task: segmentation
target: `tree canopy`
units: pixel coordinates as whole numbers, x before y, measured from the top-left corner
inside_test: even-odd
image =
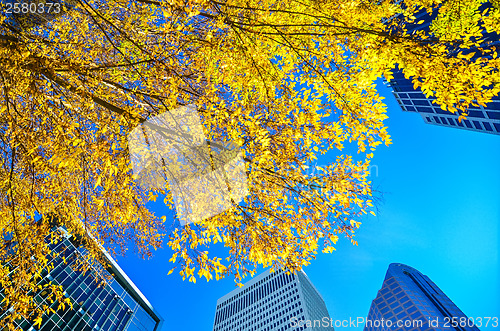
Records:
[[[131,243],[141,254],[148,255],[165,240],[182,276],[194,282],[199,277],[214,278],[233,274],[237,281],[260,265],[296,269],[308,264],[320,250],[331,253],[339,237],[352,238],[362,216],[373,209],[373,197],[367,171],[376,146],[392,142],[383,123],[387,117],[384,103],[376,90],[375,81],[384,76],[388,79],[396,66],[446,111],[466,113],[468,106],[486,103],[500,91],[498,47],[487,37],[500,32],[500,10],[497,3],[485,1],[431,0],[381,1],[359,0],[252,0],[244,1],[229,0],[73,0],[65,4],[63,14],[30,22],[30,16],[0,17],[0,253],[0,283],[5,297],[4,306],[13,308],[5,324],[20,315],[44,313],[31,304],[37,275],[50,266],[46,264],[48,225],[37,221],[44,214],[55,213],[69,233],[83,239],[96,260],[101,246],[113,252],[124,252]],[[187,105],[194,105],[210,146],[230,143],[238,146],[245,164],[248,194],[223,212],[185,226],[153,214],[145,204],[162,196],[167,207],[175,208],[170,185],[145,189],[136,184],[127,135],[149,119]],[[414,29],[416,13],[424,9],[434,16],[430,29]],[[210,247],[220,242],[228,249],[228,258],[211,255]],[[328,153],[331,163],[311,171],[310,166],[320,156]],[[342,154],[343,147],[355,144],[358,155]]]

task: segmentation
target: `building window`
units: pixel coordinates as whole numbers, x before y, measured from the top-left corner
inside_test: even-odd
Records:
[[[493,119],[500,119],[500,112],[493,112],[489,111],[487,112],[488,118]]]
[[[497,100],[496,102],[492,102],[485,105],[487,106],[484,108],[491,109],[500,110],[500,101]]]
[[[484,115],[482,111],[473,110],[469,110],[468,113],[469,116],[471,117],[484,118]]]
[[[448,111],[443,110],[439,107],[435,106],[433,107],[435,111],[438,114],[449,115],[452,114]]]
[[[434,110],[432,108],[428,107],[423,107],[417,106],[416,108],[418,112],[427,113],[434,113]]]
[[[415,105],[424,106],[430,106],[429,101],[427,100],[422,100],[414,99],[413,102]]]
[[[489,131],[493,131],[492,127],[491,126],[488,122],[483,122],[483,124],[486,130]]]

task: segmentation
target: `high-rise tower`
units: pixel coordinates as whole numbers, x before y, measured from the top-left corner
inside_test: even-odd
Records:
[[[219,299],[217,303],[213,331],[279,331],[292,330],[296,331],[307,330],[319,330],[323,331],[334,330],[324,301],[304,272],[298,272],[294,274],[287,274],[283,270],[272,273],[268,270],[246,283],[240,288],[234,290]]]
[[[364,331],[389,330],[419,331],[430,330],[439,330],[476,331],[480,330],[474,324],[474,320],[470,320],[446,295],[440,288],[427,277],[415,269],[406,265],[398,263],[392,263],[389,267],[382,286],[371,305],[365,326]]]
[[[426,97],[420,88],[415,89],[411,80],[404,77],[404,75],[401,70],[397,69],[393,71],[393,78],[389,84],[396,99],[404,112],[412,112],[420,114],[425,123],[488,133],[500,135],[500,96],[494,97],[492,101],[484,106],[479,105],[469,107],[467,120],[458,121],[458,112],[454,113],[443,111],[438,104],[433,103],[434,97]],[[407,25],[408,32],[412,32],[420,30],[429,32],[431,22],[437,16],[437,9],[430,16],[424,9],[415,15],[415,21],[424,22],[420,24],[413,23]],[[492,49],[496,47],[497,51],[500,47],[500,37],[496,34],[492,32],[484,36],[483,44],[481,47]],[[480,12],[487,8],[492,3],[486,3],[480,8]],[[475,51],[470,48],[470,52]]]
[[[457,113],[452,113],[447,111],[443,111],[438,104],[432,103],[433,98],[427,98],[420,89],[414,89],[412,82],[404,77],[403,73],[398,70],[393,73],[394,77],[389,84],[392,88],[392,92],[404,112],[412,112],[420,114],[425,123],[443,126],[452,127],[500,135],[500,98],[496,97],[485,106],[469,107],[467,119],[459,122]]]
[[[50,244],[50,248],[58,256],[52,257],[48,264],[53,264],[54,268],[43,273],[38,285],[42,285],[50,283],[63,286],[64,294],[72,303],[73,308],[58,309],[58,302],[49,303],[47,299],[48,292],[43,290],[36,294],[34,298],[38,305],[47,304],[56,312],[43,316],[41,324],[37,327],[31,317],[21,318],[17,320],[16,330],[31,331],[37,330],[44,331],[92,331],[96,330],[105,331],[159,331],[163,320],[144,296],[107,252],[103,251],[103,257],[110,265],[105,267],[93,266],[85,273],[75,268],[77,259],[85,252],[85,248],[80,246],[78,240],[71,236],[62,228],[53,229],[61,234],[61,240]],[[95,282],[101,277],[95,274],[106,273],[111,277],[103,282]],[[10,311],[7,306],[0,314],[2,320]],[[3,298],[3,290],[0,290],[0,302]]]

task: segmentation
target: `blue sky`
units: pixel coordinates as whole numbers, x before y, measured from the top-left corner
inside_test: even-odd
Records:
[[[371,178],[375,188],[384,193],[377,217],[367,216],[357,234],[358,246],[353,246],[347,239],[339,240],[336,253],[320,255],[304,270],[324,298],[331,317],[335,320],[366,317],[371,303],[381,286],[388,266],[395,261],[412,266],[430,277],[457,305],[469,317],[500,317],[499,259],[500,187],[500,136],[425,124],[418,114],[402,112],[388,88],[379,83],[379,92],[386,97],[389,118],[385,121],[394,143],[388,147],[379,147],[375,153]],[[163,330],[212,330],[213,321],[217,299],[236,287],[232,278],[216,281],[200,280],[195,284],[184,281],[176,272],[168,276],[170,250],[160,249],[151,260],[143,260],[131,254],[116,260],[165,320]],[[350,327],[335,330],[363,330]],[[169,213],[157,210],[158,215]],[[480,330],[499,330],[485,327]]]

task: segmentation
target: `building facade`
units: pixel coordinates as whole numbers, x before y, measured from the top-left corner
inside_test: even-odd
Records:
[[[434,103],[435,98],[431,97],[427,98],[423,93],[420,88],[415,89],[410,79],[405,78],[401,70],[397,69],[393,71],[393,79],[388,83],[392,89],[392,92],[403,111],[408,112],[419,113],[425,123],[441,126],[451,127],[500,135],[500,96],[496,96],[492,101],[485,106],[470,107],[468,113],[467,120],[458,121],[459,113],[452,113],[447,111],[443,111],[439,105]],[[423,24],[407,24],[408,32],[413,32],[417,30],[429,31],[430,24],[437,14],[436,9],[431,17],[424,9],[418,13],[417,12],[415,21],[423,21]],[[493,47],[500,48],[500,37],[492,32],[485,36],[484,41],[481,47],[492,49]],[[479,9],[482,11],[492,4],[486,3]]]
[[[432,102],[434,98],[427,98],[420,89],[415,90],[411,81],[405,78],[402,71],[398,70],[393,73],[394,78],[389,84],[392,89],[392,92],[403,111],[408,112],[419,113],[425,123],[430,124],[449,127],[459,128],[473,131],[477,131],[500,135],[500,98],[496,96],[491,103],[486,104],[486,107],[481,106],[469,108],[467,119],[460,122],[458,120],[458,114],[442,110],[439,105]]]
[[[73,308],[58,309],[58,302],[54,303],[50,306],[57,312],[44,316],[40,327],[34,325],[34,321],[23,318],[17,321],[17,329],[27,331],[37,330],[46,331],[90,331],[94,330],[109,331],[159,331],[163,320],[155,311],[148,301],[116,263],[108,253],[104,252],[105,258],[109,263],[109,268],[98,270],[93,267],[88,271],[84,273],[75,268],[75,262],[85,252],[73,238],[67,235],[63,228],[57,229],[63,234],[62,240],[50,245],[51,250],[59,254],[50,261],[54,267],[50,272],[45,272],[39,284],[43,285],[50,282],[62,286],[64,290],[64,295],[71,300]],[[38,305],[49,304],[46,300],[47,292],[41,290],[34,298]],[[96,282],[96,272],[109,274],[110,279],[103,282]],[[0,300],[4,297],[0,291]],[[9,314],[8,310],[3,314]]]
[[[294,274],[278,271],[272,273],[268,270],[246,283],[240,288],[234,290],[219,299],[217,303],[213,331],[252,331],[319,330],[323,331],[334,330],[325,304],[321,296],[303,271]]]
[[[411,331],[442,330],[475,331],[479,330],[437,285],[417,270],[404,264],[392,263],[389,267],[382,286],[371,305],[365,326],[364,331],[392,330]]]

